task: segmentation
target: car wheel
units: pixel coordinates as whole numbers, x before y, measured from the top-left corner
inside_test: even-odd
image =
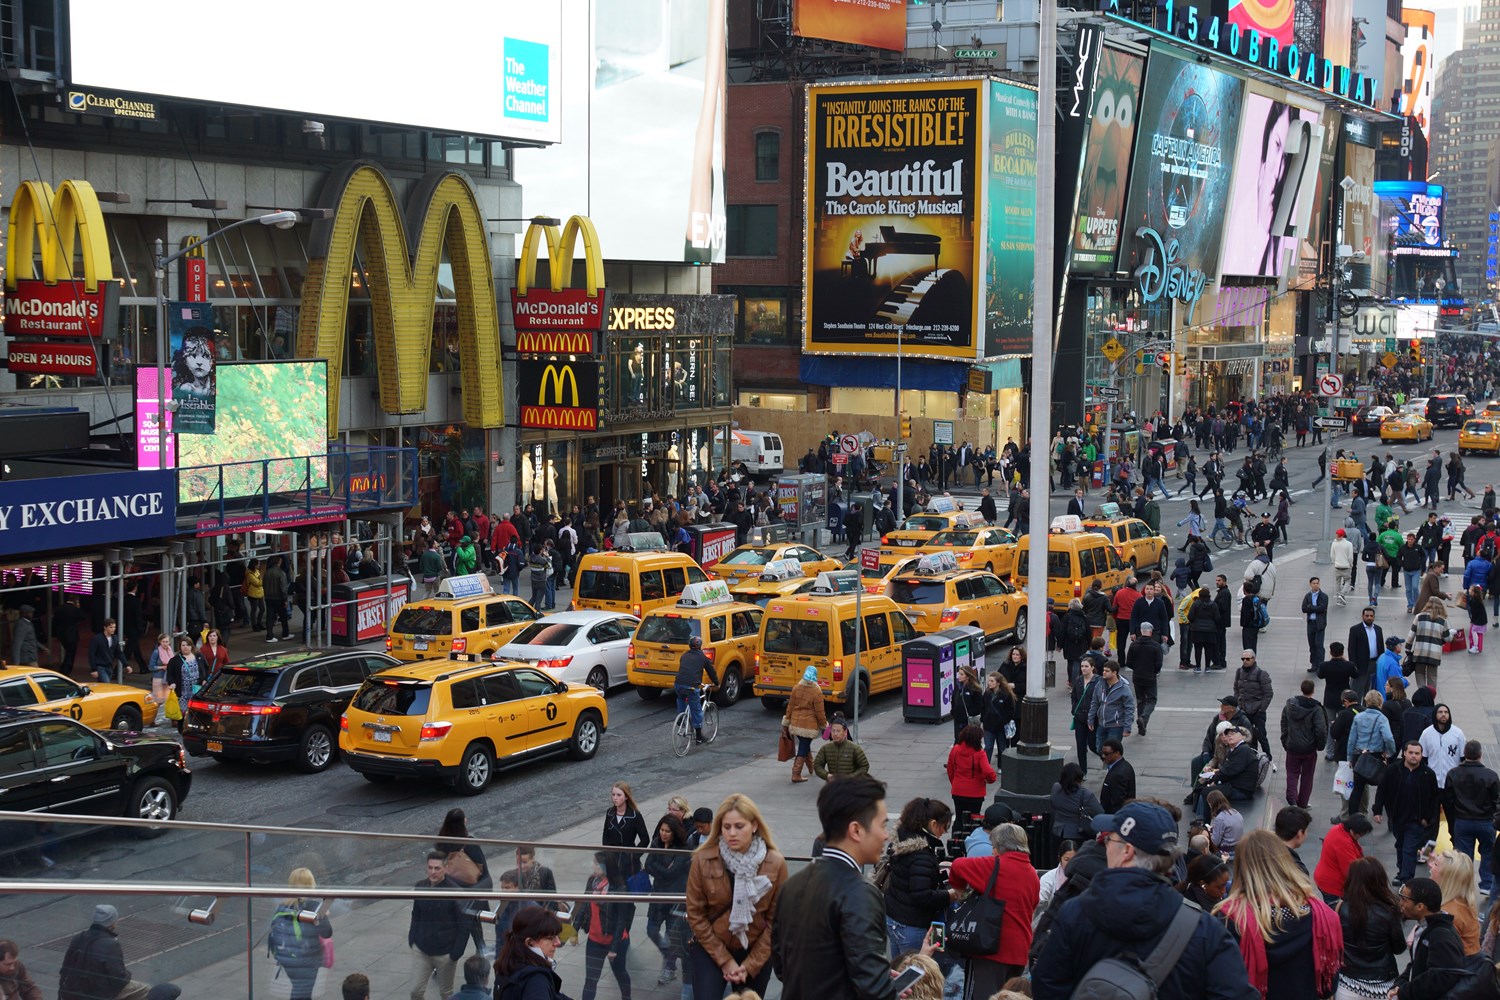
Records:
[[[130,818],[157,821],[168,821],[175,818],[177,810],[177,793],[169,781],[159,777],[146,777],[132,787],[125,815]],[[143,839],[155,838],[165,832],[165,827],[145,827],[137,830],[137,836]]]
[[[589,760],[596,754],[601,737],[600,721],[598,715],[591,710],[581,713],[576,723],[573,735],[569,745],[569,756],[575,760]]]
[[[301,739],[295,764],[297,769],[305,773],[317,773],[327,769],[333,760],[336,752],[332,736],[327,728],[315,725],[308,727]]]
[[[741,693],[741,680],[739,667],[733,664],[725,669],[719,688],[713,699],[722,707],[729,707],[733,705],[739,700]]]
[[[636,686],[635,691],[642,700],[649,702],[653,702],[659,699],[664,694],[664,689],[646,686]]]
[[[142,727],[142,714],[139,708],[133,705],[126,705],[118,709],[111,723],[111,728],[115,730],[128,731],[140,731]]]
[[[846,699],[845,710],[853,716],[860,717],[867,715],[870,693],[868,680],[864,675],[860,675],[850,698]]]
[[[589,672],[586,682],[589,686],[596,688],[602,695],[607,695],[609,686],[608,679],[608,672],[601,666],[597,666]]]
[[[987,572],[994,574],[996,572],[994,564],[992,562],[986,564],[984,568]]]
[[[455,788],[463,795],[478,795],[486,789],[492,779],[494,771],[494,760],[489,750],[481,744],[473,743],[465,751],[454,779]]]
[[[1157,561],[1157,568],[1165,577],[1168,572],[1168,552],[1164,548]]]
[[[761,702],[764,709],[768,711],[777,712],[784,712],[788,699],[772,696],[761,696]]]
[[[1028,631],[1028,610],[1024,607],[1018,610],[1013,633],[1015,644],[1024,644],[1026,640]]]

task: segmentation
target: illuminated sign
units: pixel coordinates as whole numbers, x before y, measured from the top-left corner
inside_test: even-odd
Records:
[[[335,210],[332,218],[314,223],[299,320],[297,355],[328,358],[328,438],[336,435],[350,287],[356,252],[360,252],[369,281],[380,405],[386,413],[420,413],[426,409],[438,278],[445,246],[457,301],[457,346],[460,358],[463,418],[472,427],[491,428],[503,425],[499,323],[484,215],[470,179],[456,171],[428,174],[413,184],[405,208],[398,204],[386,173],[369,161],[354,161],[329,175],[317,204]]]
[[[102,338],[115,324],[119,288],[113,279],[108,237],[98,198],[89,182],[66,180],[55,191],[43,181],[24,181],[18,186],[9,212],[5,264],[5,332],[11,336],[62,336]],[[82,280],[74,280],[75,247],[82,259]],[[35,280],[37,256],[40,260],[40,280]]]
[[[517,363],[517,381],[521,402],[519,409],[519,423],[521,427],[594,431],[599,429],[599,415],[601,396],[602,363],[595,361],[520,358]]]
[[[1164,297],[1187,305],[1187,323],[1192,324],[1197,304],[1203,293],[1208,278],[1203,270],[1185,266],[1179,241],[1175,237],[1164,240],[1160,233],[1149,227],[1137,228],[1135,235],[1142,245],[1141,262],[1134,272],[1143,301],[1150,304]]]
[[[567,333],[566,354],[595,354],[601,344],[596,334],[603,330],[608,309],[608,293],[604,286],[604,260],[596,229],[588,218],[576,215],[568,219],[560,233],[557,227],[531,222],[525,234],[511,300],[519,353],[548,353],[565,349],[548,345],[557,343],[556,333]],[[564,283],[571,271],[575,245],[581,237],[584,251],[585,289],[564,288]],[[538,254],[545,237],[551,278],[550,288],[535,288]]]
[[[8,369],[14,373],[43,374],[89,377],[98,374],[99,361],[96,349],[90,344],[59,344],[13,341],[9,346],[6,361]]]
[[[1419,246],[1438,247],[1442,242],[1442,232],[1444,193],[1444,186],[1423,181],[1377,180],[1372,187],[1380,203],[1380,212],[1388,233],[1397,246]]]
[[[1347,65],[1337,65],[1316,51],[1304,51],[1296,44],[1285,44],[1274,34],[1267,35],[1252,27],[1247,29],[1232,18],[1226,19],[1213,12],[1218,5],[1204,0],[1164,0],[1161,6],[1163,28],[1137,21],[1122,11],[1120,0],[1106,0],[1105,11],[1111,18],[1158,35],[1170,36],[1281,77],[1290,82],[1302,84],[1341,99],[1375,109],[1381,100],[1380,79],[1362,74]],[[1138,5],[1150,12],[1153,7]]]
[[[81,476],[58,476],[0,482],[0,555],[41,552],[176,534],[176,502],[173,471],[120,472]]]

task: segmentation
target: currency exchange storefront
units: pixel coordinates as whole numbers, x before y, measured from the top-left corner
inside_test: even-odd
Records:
[[[593,496],[605,511],[619,498],[631,503],[650,493],[679,496],[691,485],[703,483],[726,466],[728,430],[732,409],[731,357],[736,305],[735,296],[653,295],[613,293],[600,362],[573,362],[581,398],[597,405],[597,420],[585,431],[522,429],[518,459],[521,493],[539,508],[562,511]],[[523,368],[517,385],[523,404],[552,390],[560,396],[574,386],[542,368],[531,385]]]

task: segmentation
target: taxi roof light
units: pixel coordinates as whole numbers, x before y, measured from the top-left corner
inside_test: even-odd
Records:
[[[960,509],[955,499],[950,496],[940,496],[931,499],[925,506],[924,513],[952,513]]]
[[[685,608],[699,608],[731,603],[735,600],[730,593],[727,584],[721,580],[710,580],[687,585],[678,597],[677,606]]]
[[[1085,531],[1082,521],[1077,515],[1061,515],[1052,519],[1049,528],[1049,532],[1072,533]]]
[[[918,560],[916,569],[917,575],[933,575],[957,569],[957,560],[954,553],[950,551],[924,554]]]
[[[854,570],[821,571],[816,578],[812,593],[821,595],[832,594],[851,594],[862,588],[862,583],[859,573]]]
[[[1114,520],[1122,517],[1118,503],[1112,502],[1101,503],[1098,509],[1101,517],[1106,520]]]
[[[951,523],[952,529],[971,529],[984,526],[985,520],[983,516],[977,512],[968,512],[955,515]]]
[[[488,577],[483,574],[476,573],[448,577],[439,584],[435,596],[439,598],[465,598],[492,594],[493,590]]]
[[[766,582],[779,582],[796,578],[804,575],[800,561],[795,559],[777,559],[766,563],[761,574],[761,579]]]
[[[657,552],[666,551],[666,544],[659,532],[633,532],[626,534],[626,545],[617,547],[616,552]]]

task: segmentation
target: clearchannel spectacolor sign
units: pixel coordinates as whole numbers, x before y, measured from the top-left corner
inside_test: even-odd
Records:
[[[138,471],[0,482],[0,557],[175,535],[176,489],[174,472],[169,471]]]

